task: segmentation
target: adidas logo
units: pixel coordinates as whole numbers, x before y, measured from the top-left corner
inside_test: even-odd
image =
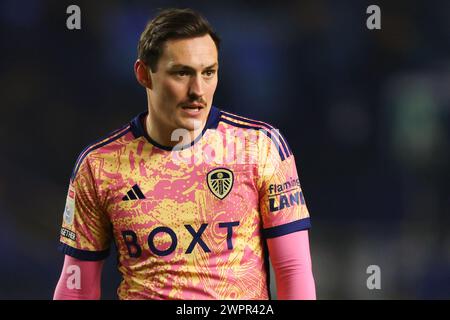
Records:
[[[137,184],[135,184],[127,193],[122,199],[124,201],[140,199],[144,199],[146,198],[142,192]]]

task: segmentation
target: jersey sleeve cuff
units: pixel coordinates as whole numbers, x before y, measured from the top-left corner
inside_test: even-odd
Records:
[[[97,261],[106,259],[109,255],[110,253],[110,249],[105,250],[101,251],[92,251],[77,249],[70,246],[64,243],[60,243],[58,249],[62,253],[83,261]]]
[[[267,239],[269,238],[273,238],[300,231],[312,228],[311,227],[310,217],[302,219],[298,220],[285,224],[273,227],[268,228],[264,228],[262,231],[263,236]]]

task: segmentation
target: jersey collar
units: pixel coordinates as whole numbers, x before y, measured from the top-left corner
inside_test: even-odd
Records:
[[[146,138],[148,142],[161,149],[168,151],[172,151],[175,147],[168,146],[164,146],[160,144],[155,141],[149,136],[144,128],[143,123],[145,117],[148,113],[148,110],[139,114],[130,122],[131,130],[135,138],[141,137],[142,136]],[[176,149],[179,150],[186,149],[192,146],[197,142],[198,142],[208,129],[216,129],[218,125],[221,113],[219,109],[214,106],[212,106],[210,111],[208,117],[207,121],[200,135],[193,140],[190,144],[184,145],[180,147],[177,146]]]

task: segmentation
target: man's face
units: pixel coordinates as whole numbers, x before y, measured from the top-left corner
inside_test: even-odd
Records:
[[[187,39],[168,40],[165,44],[163,51],[157,65],[156,72],[150,72],[152,86],[149,90],[150,104],[150,114],[153,122],[157,122],[160,129],[170,132],[175,129],[182,128],[190,131],[203,128],[211,107],[218,80],[218,53],[214,42],[208,34],[204,36]]]

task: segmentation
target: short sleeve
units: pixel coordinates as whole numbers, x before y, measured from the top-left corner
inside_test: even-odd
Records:
[[[88,158],[83,158],[81,162],[75,166],[76,172],[70,181],[66,200],[60,237],[60,249],[63,253],[78,259],[93,261],[105,259],[109,254],[109,248],[112,236],[111,224],[105,212],[101,207],[93,174]]]
[[[311,227],[309,214],[298,175],[295,159],[284,137],[276,130],[270,132],[260,148],[260,180],[259,187],[260,211],[262,219],[263,229],[263,234],[265,238],[272,238],[307,229]]]

